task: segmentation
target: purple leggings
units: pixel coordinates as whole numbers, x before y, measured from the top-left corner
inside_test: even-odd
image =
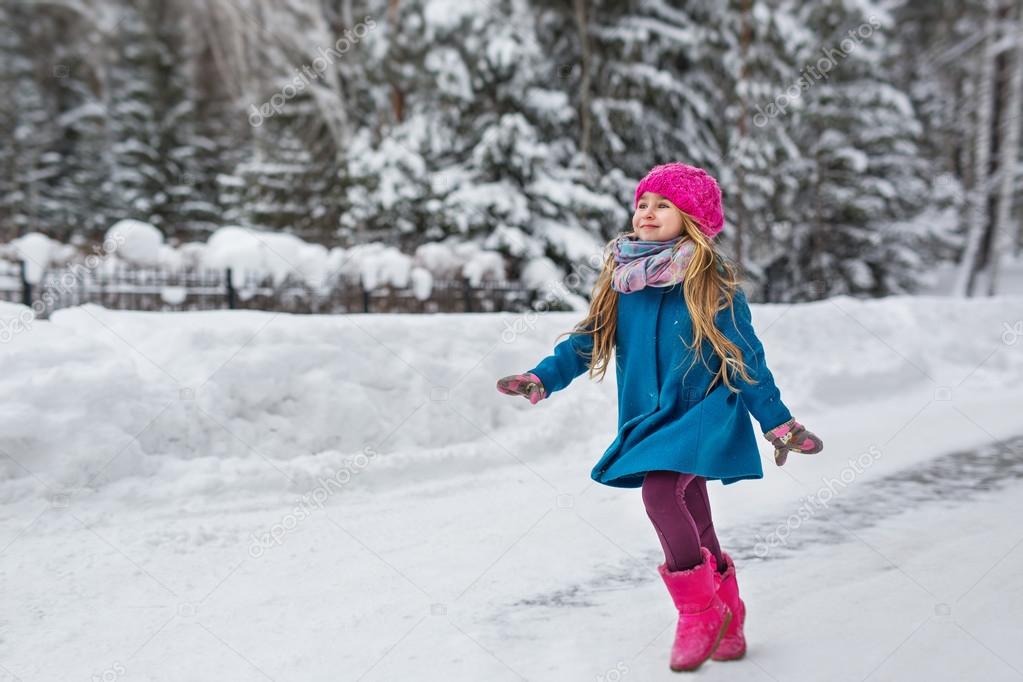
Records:
[[[651,471],[646,474],[642,487],[642,494],[647,514],[655,528],[664,551],[667,568],[672,571],[687,569],[702,563],[701,546],[706,547],[716,559],[718,570],[726,568],[713,525],[705,478],[697,475],[672,471]]]

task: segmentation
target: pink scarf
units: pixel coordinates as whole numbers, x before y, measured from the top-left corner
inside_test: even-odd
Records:
[[[674,246],[684,239],[683,235],[668,241],[652,241],[633,239],[623,234],[613,243],[613,252],[616,265],[612,275],[612,288],[621,293],[630,293],[648,286],[659,287],[669,287],[683,280],[685,272],[695,250],[694,242],[687,239],[672,255]]]

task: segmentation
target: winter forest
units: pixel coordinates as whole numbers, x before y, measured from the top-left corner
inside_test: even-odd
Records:
[[[918,292],[939,263],[955,268],[955,293],[980,296],[996,291],[1000,264],[1019,257],[1023,219],[1021,155],[1021,3],[1017,0],[829,0],[627,1],[451,0],[280,0],[6,0],[0,7],[0,82],[9,96],[0,101],[0,243],[34,231],[78,246],[96,242],[120,218],[155,224],[170,245],[204,241],[224,224],[288,233],[328,247],[378,241],[410,254],[426,242],[469,243],[500,256],[505,278],[516,281],[531,264],[562,275],[628,223],[634,184],[654,164],[677,160],[706,168],[721,182],[728,228],[720,243],[743,268],[753,300],[813,300],[835,294],[870,296]]]

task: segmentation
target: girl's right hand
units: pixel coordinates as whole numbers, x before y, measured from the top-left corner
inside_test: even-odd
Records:
[[[510,395],[521,395],[530,400],[531,404],[535,404],[546,397],[546,393],[541,381],[536,375],[532,373],[506,376],[498,380],[497,385],[497,389],[502,393]]]
[[[763,434],[765,438],[775,446],[775,461],[778,466],[782,466],[785,462],[789,451],[800,452],[804,454],[815,454],[823,450],[823,443],[817,435],[805,429],[805,427],[794,419],[791,419]]]

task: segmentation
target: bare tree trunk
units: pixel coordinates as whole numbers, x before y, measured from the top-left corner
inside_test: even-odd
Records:
[[[1023,211],[1021,211],[1021,215],[1017,218],[1015,229],[1015,233],[1011,240],[1010,247],[1014,258],[1019,259],[1023,254]]]
[[[741,5],[740,57],[741,61],[739,81],[736,85],[740,110],[738,121],[738,134],[737,149],[746,149],[744,141],[749,134],[749,121],[748,104],[743,89],[743,84],[749,79],[749,47],[752,40],[752,28],[749,15],[751,10],[750,0],[742,0]],[[744,232],[748,223],[745,208],[742,203],[742,199],[745,195],[745,164],[740,158],[736,164],[736,185],[739,209],[738,218],[732,226],[735,237],[735,259],[740,270],[743,270],[744,256]]]
[[[591,63],[590,47],[588,35],[588,23],[586,13],[586,0],[575,0],[575,16],[580,43],[581,59],[580,108],[580,152],[588,159],[589,155],[591,132],[590,101]]]
[[[1001,267],[1012,251],[1013,231],[1010,224],[1013,201],[1013,191],[1017,175],[1017,164],[1020,142],[1020,111],[1023,104],[1023,0],[1016,0],[1016,20],[1008,23],[1007,36],[1014,37],[1015,48],[1010,55],[1011,62],[1008,95],[1004,100],[1001,116],[1004,128],[999,156],[1000,185],[998,194],[994,232],[991,239],[988,258],[990,273],[987,295],[996,295],[998,278]]]
[[[353,18],[352,0],[343,0],[341,3],[341,17],[345,27],[352,27],[354,23]]]
[[[400,123],[404,118],[404,107],[405,99],[404,94],[396,83],[391,82],[391,96],[392,112],[394,117],[395,123]],[[387,18],[392,27],[396,27],[399,16],[399,4],[400,0],[388,0]],[[396,28],[391,29],[396,31]]]
[[[996,0],[985,0],[986,14],[982,47],[979,56],[981,67],[977,95],[977,113],[975,121],[975,166],[974,181],[970,197],[969,225],[967,239],[954,290],[955,295],[964,297],[971,295],[976,274],[981,244],[988,223],[989,171],[995,71]]]

